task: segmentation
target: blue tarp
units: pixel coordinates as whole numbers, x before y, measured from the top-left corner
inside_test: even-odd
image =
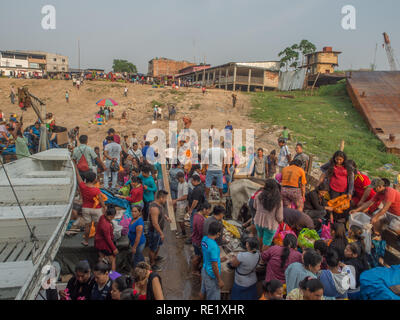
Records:
[[[115,196],[105,189],[100,189],[103,194],[107,196],[108,200],[104,203],[107,204],[112,204],[119,207],[126,209],[125,213],[125,217],[128,218],[132,218],[130,202],[124,199],[119,198]]]
[[[391,286],[400,285],[400,265],[394,265],[389,268],[383,267],[379,267],[371,269],[366,271],[361,274],[360,279],[361,287],[360,285],[361,300],[400,300],[400,296],[396,295],[390,288]]]

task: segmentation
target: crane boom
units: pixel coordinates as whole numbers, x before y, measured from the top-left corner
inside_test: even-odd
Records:
[[[393,50],[391,46],[388,34],[385,32],[383,33],[384,39],[384,45],[388,59],[389,64],[391,72],[392,71],[397,71],[397,68],[396,63],[394,57]]]

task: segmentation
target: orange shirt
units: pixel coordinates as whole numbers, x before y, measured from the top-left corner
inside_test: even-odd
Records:
[[[305,186],[307,182],[306,179],[305,173],[303,169],[294,165],[289,166],[282,169],[282,180],[281,184],[283,187],[287,186],[299,188],[300,187],[300,183]]]

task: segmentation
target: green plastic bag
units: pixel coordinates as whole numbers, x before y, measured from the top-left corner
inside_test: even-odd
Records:
[[[130,186],[126,185],[128,186],[125,186],[121,187],[119,191],[120,191],[120,194],[121,192],[123,196],[129,196],[130,190]]]
[[[320,238],[318,234],[315,230],[307,229],[309,228],[303,228],[299,234],[298,239],[298,245],[303,248],[312,248],[314,247],[314,243],[316,240],[320,240]]]

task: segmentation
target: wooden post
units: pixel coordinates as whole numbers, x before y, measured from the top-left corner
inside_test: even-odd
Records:
[[[227,90],[228,84],[229,69],[229,68],[228,66],[226,70],[225,83],[225,90]]]
[[[213,85],[215,85],[215,81],[216,73],[214,69],[213,74]]]
[[[219,73],[218,84],[219,90],[221,87],[221,69],[219,69]]]
[[[170,227],[171,231],[175,231],[178,229],[177,228],[174,209],[172,205],[172,201],[170,188],[169,181],[165,164],[161,164],[162,170],[163,180],[165,191],[169,192],[168,193],[167,200],[167,205],[168,215],[171,220]]]
[[[340,151],[342,151],[343,153],[344,149],[345,141],[343,140],[342,139],[340,146]]]
[[[311,96],[313,93],[313,91],[318,79],[320,75],[320,71],[317,75],[316,79],[315,80],[311,89]]]
[[[249,68],[248,79],[248,83],[247,92],[250,92],[251,78],[251,68]]]
[[[234,67],[233,83],[233,91],[235,91],[236,87],[236,82],[237,68],[236,63]]]

